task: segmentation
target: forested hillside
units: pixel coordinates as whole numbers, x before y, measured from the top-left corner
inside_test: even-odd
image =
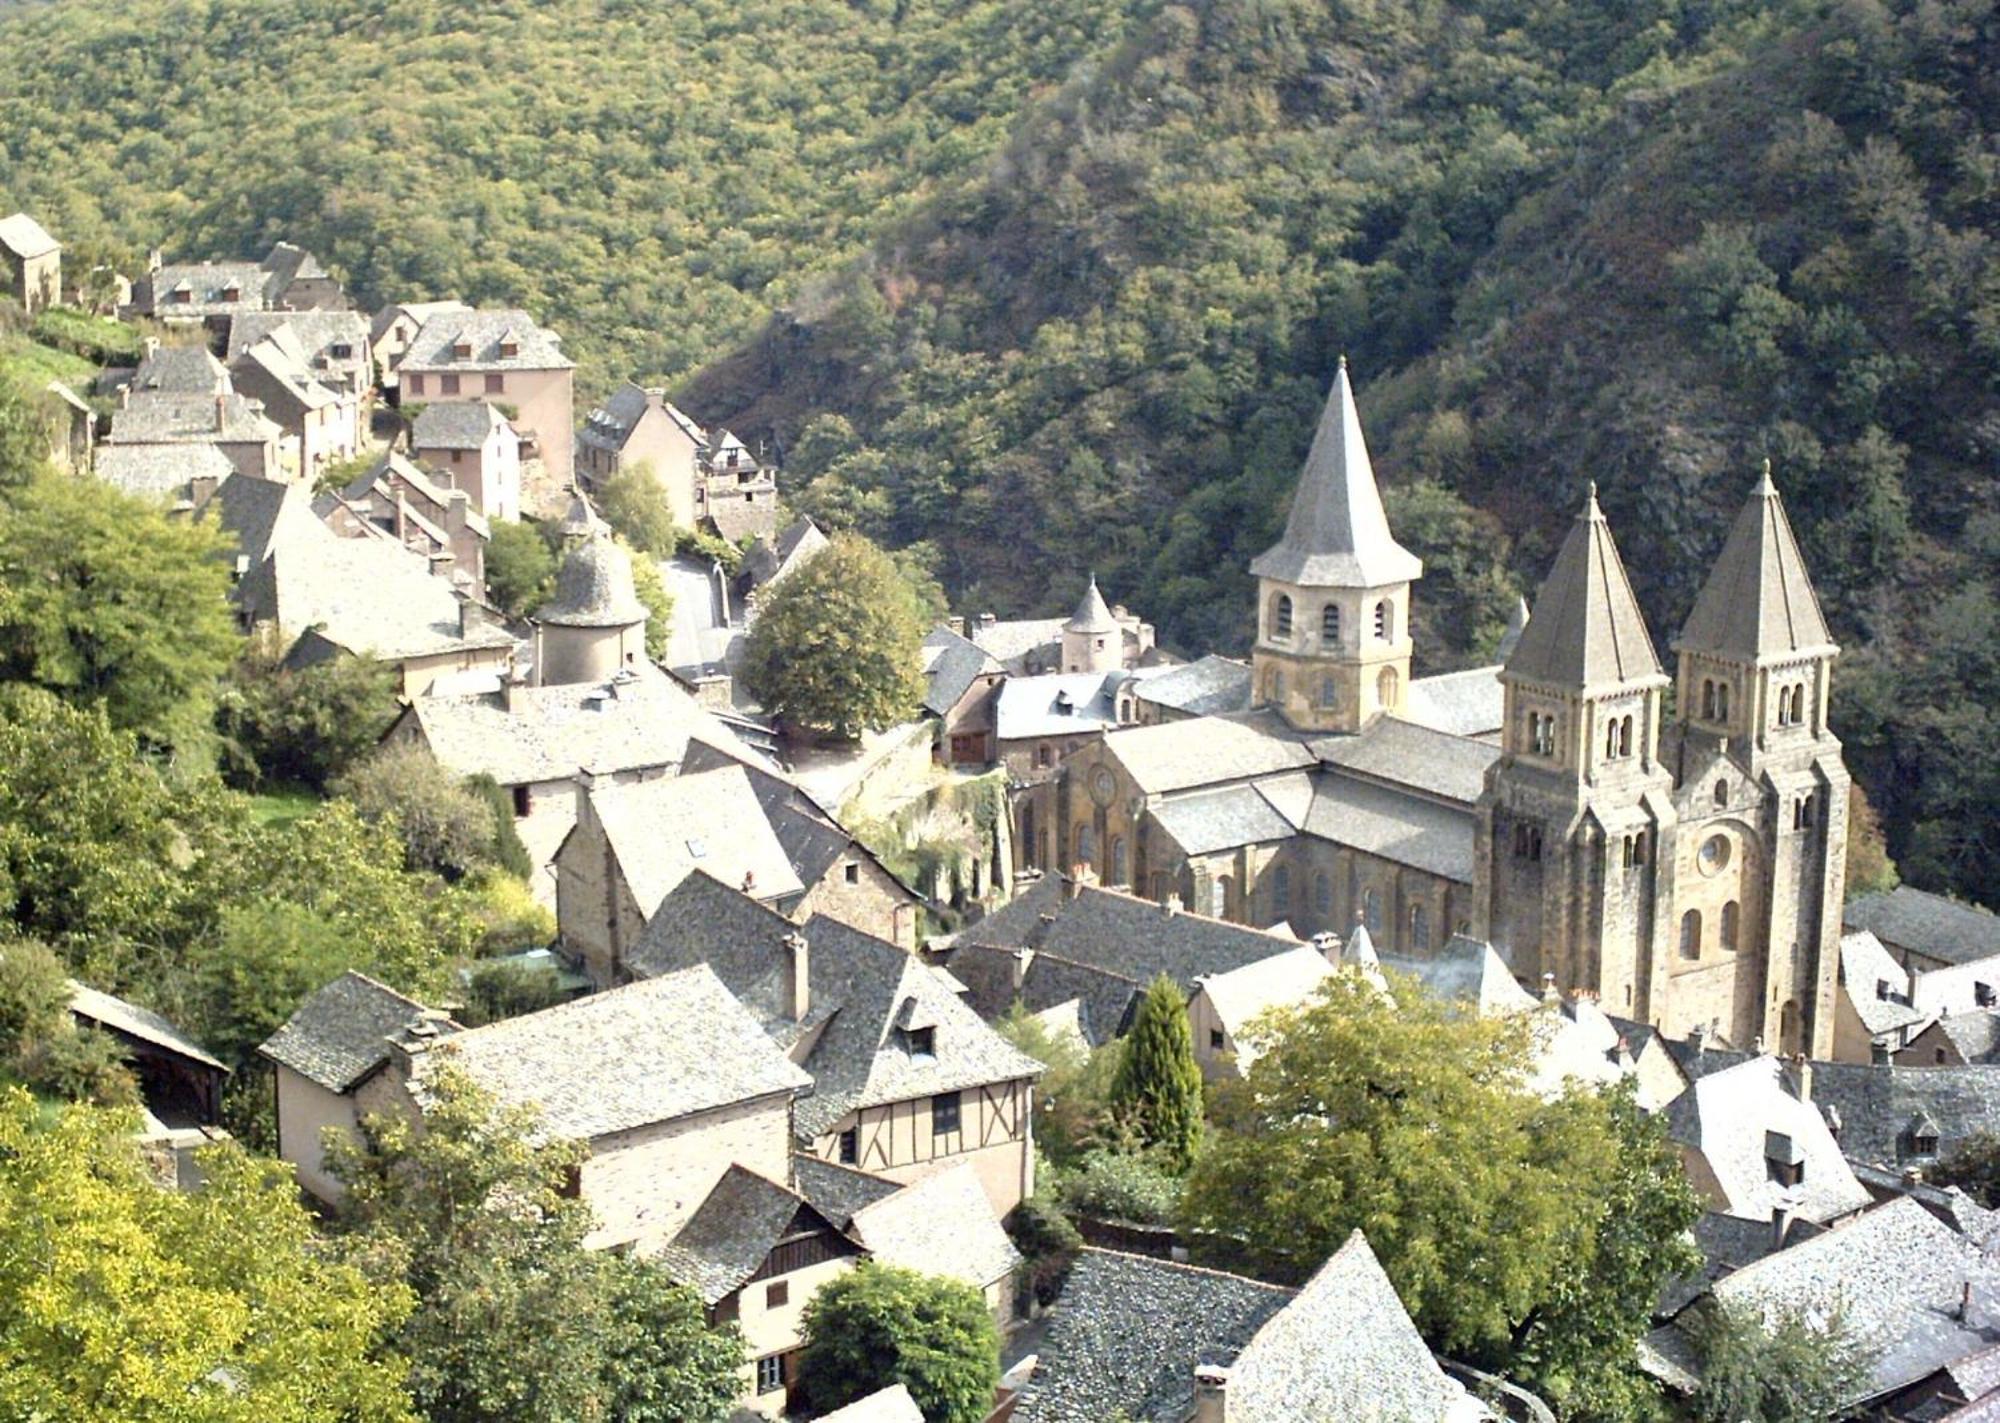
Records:
[[[361,299],[447,295],[532,308],[564,336],[592,392],[625,373],[679,374],[748,332],[809,273],[856,252],[882,224],[978,168],[1029,97],[1123,35],[1131,0],[610,0],[187,0],[135,7],[71,0],[17,9],[0,0],[0,209],[28,208],[72,246],[115,254],[128,267],[154,244],[181,258],[260,254],[279,237],[302,241],[344,274]]]
[[[1590,5],[1523,3],[1328,5],[1319,0],[1215,0],[1159,11],[1111,61],[1033,113],[988,181],[903,223],[851,277],[694,384],[699,412],[792,435],[790,473],[806,507],[895,541],[933,540],[966,606],[1058,607],[1088,567],[1186,648],[1243,648],[1249,636],[1248,558],[1271,540],[1336,354],[1350,353],[1398,528],[1431,565],[1419,593],[1419,654],[1433,665],[1490,647],[1511,586],[1531,593],[1589,478],[1597,480],[1664,654],[1762,458],[1771,457],[1846,653],[1836,723],[1913,879],[1990,898],[2000,880],[2000,656],[1994,577],[2000,573],[2000,270],[1994,246],[2000,207],[2000,25],[1990,4]]]

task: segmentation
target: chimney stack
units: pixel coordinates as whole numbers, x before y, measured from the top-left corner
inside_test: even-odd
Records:
[[[1012,988],[1017,992],[1022,989],[1026,972],[1034,957],[1034,950],[1023,947],[1013,950],[1011,956],[1010,974]]]
[[[1969,1322],[1971,1314],[1973,1289],[1971,1280],[1967,1279],[1962,1285],[1960,1300],[1955,1313],[1956,1319],[1961,1323]]]
[[[784,936],[785,968],[783,1012],[795,1022],[802,1021],[811,1008],[809,945],[805,935],[795,931]]]
[[[1228,1370],[1220,1365],[1204,1364],[1195,1368],[1195,1404],[1193,1423],[1226,1423],[1228,1411],[1227,1404]]]
[[[1556,985],[1555,975],[1551,972],[1545,972],[1542,976],[1541,1000],[1544,1005],[1554,1007],[1560,1007],[1562,1002],[1561,995]]]
[[[1331,932],[1323,931],[1312,936],[1309,944],[1318,954],[1330,964],[1336,965],[1340,962],[1342,946],[1340,938]]]
[[[1813,1067],[1804,1052],[1794,1054],[1793,1065],[1796,1098],[1802,1103],[1810,1103],[1812,1099]]]
[[[225,394],[219,393],[214,397],[214,410],[215,428],[217,432],[221,432],[225,427],[227,398]]]
[[[949,630],[955,634],[963,636],[965,632],[965,619],[963,615],[948,615],[946,620]]]
[[[149,359],[156,355],[160,347],[160,343],[157,337],[144,337],[143,346],[144,358]]]
[[[754,894],[755,882],[754,870],[746,869],[740,887],[741,892],[746,895]]]

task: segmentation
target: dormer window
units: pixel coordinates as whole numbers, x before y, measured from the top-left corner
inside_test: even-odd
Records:
[[[1918,1135],[1912,1137],[1912,1151],[1915,1156],[1935,1156],[1939,1148],[1939,1139],[1934,1135]]]
[[[1975,1002],[1977,1007],[1984,1009],[1994,1007],[1996,1003],[1996,994],[1993,985],[1983,982],[1975,982],[1974,987]]]
[[[905,1029],[905,1040],[908,1053],[913,1059],[924,1060],[934,1060],[936,1055],[935,1028],[930,1026]]]
[[[350,343],[342,342],[335,342],[330,348],[330,354],[334,359],[343,360],[350,359],[353,353],[353,349]]]
[[[1768,1179],[1782,1187],[1796,1187],[1803,1182],[1805,1174],[1805,1156],[1801,1147],[1786,1133],[1767,1130],[1765,1155]]]
[[[469,337],[460,336],[453,343],[453,355],[459,359],[470,359],[473,349]]]
[[[519,356],[520,348],[518,340],[513,338],[504,338],[499,344],[499,354],[504,358],[514,358]]]
[[[231,282],[224,286],[221,293],[222,300],[227,303],[233,303],[241,301],[241,291],[239,283]]]

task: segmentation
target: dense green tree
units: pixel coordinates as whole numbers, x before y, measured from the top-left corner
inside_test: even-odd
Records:
[[[1361,978],[1343,974],[1306,1007],[1275,1016],[1268,1046],[1238,1085],[1221,1093],[1206,1147],[1189,1178],[1182,1219],[1196,1229],[1240,1237],[1270,1271],[1301,1279],[1333,1253],[1353,1229],[1362,1229],[1417,1323],[1437,1347],[1458,1353],[1503,1351],[1535,1308],[1549,1303],[1576,1264],[1590,1257],[1617,1153],[1601,1104],[1581,1097],[1545,1104],[1525,1087],[1530,1042],[1525,1021],[1469,1018],[1402,978],[1380,992]]]
[[[554,1006],[570,996],[554,967],[546,963],[532,964],[507,959],[476,965],[470,972],[466,983],[465,1006],[453,1015],[467,1026],[478,1026]]]
[[[774,586],[761,608],[748,636],[742,675],[767,712],[790,725],[848,737],[896,723],[914,712],[923,692],[920,651],[924,630],[914,599],[896,565],[875,546],[853,534],[841,534],[803,568]]]
[[[1115,1038],[1093,1049],[1075,1037],[1051,1031],[1017,1002],[995,1027],[1009,1042],[1045,1067],[1033,1101],[1033,1138],[1037,1149],[1059,1168],[1076,1165],[1089,1150],[1124,1145],[1128,1133],[1113,1111],[1111,1096],[1126,1040]]]
[[[1112,1109],[1122,1114],[1147,1149],[1155,1151],[1175,1169],[1184,1170],[1192,1163],[1203,1133],[1204,1079],[1194,1056],[1185,993],[1173,979],[1162,974],[1150,985],[1141,1000],[1114,1077],[1110,1093]]]
[[[322,1246],[292,1187],[290,1168],[225,1145],[204,1155],[205,1184],[199,1192],[164,1191],[143,1166],[128,1116],[72,1107],[46,1123],[24,1091],[0,1092],[0,1415],[92,1423],[416,1423],[402,1387],[404,1364],[382,1344],[411,1308],[405,1288],[368,1279]]]
[[[498,520],[493,523],[485,558],[486,585],[489,597],[508,617],[525,617],[544,601],[552,590],[557,557],[536,524],[523,521]]]
[[[644,462],[620,470],[599,485],[597,501],[600,514],[618,535],[638,553],[664,557],[674,552],[679,538],[665,490],[651,464]]]
[[[486,802],[493,816],[493,835],[485,854],[486,861],[510,875],[525,881],[534,873],[535,867],[515,827],[512,795],[490,775],[482,773],[465,778],[466,787]]]
[[[1819,1320],[1802,1307],[1782,1306],[1772,1313],[1721,1306],[1711,1300],[1700,1306],[1693,1331],[1701,1382],[1690,1407],[1693,1423],[1835,1423],[1850,1416],[1855,1402],[1868,1394],[1874,1365],[1872,1347],[1838,1316]]]
[[[435,872],[455,881],[488,861],[496,836],[497,813],[493,802],[437,762],[425,745],[400,741],[380,747],[335,780],[332,790],[349,801],[370,822],[392,828],[402,841],[406,869]]]
[[[958,1281],[867,1261],[851,1272],[823,1285],[802,1313],[803,1348],[799,1363],[799,1388],[809,1408],[825,1413],[900,1382],[906,1386],[928,1423],[980,1423],[990,1412],[999,1375],[999,1340],[992,1314],[979,1290]]]
[[[358,1139],[336,1142],[328,1166],[347,1188],[335,1225],[377,1280],[411,1291],[417,1303],[396,1339],[411,1361],[411,1402],[430,1423],[566,1423],[585,1418],[628,1418],[660,1423],[721,1423],[736,1393],[743,1346],[734,1329],[707,1330],[699,1300],[640,1260],[582,1249],[591,1212],[563,1188],[585,1153],[579,1144],[541,1139],[532,1110],[501,1107],[461,1073],[448,1069],[433,1076],[421,1131],[395,1111],[364,1120]]]
[[[32,398],[11,378],[0,378],[0,488],[26,484],[44,466],[48,451],[48,441]]]
[[[373,749],[398,714],[397,677],[393,666],[368,658],[345,655],[294,670],[269,657],[253,654],[235,667],[218,704],[217,724],[223,740],[224,766],[233,783],[248,785],[300,785],[324,793],[331,781]]]
[[[32,481],[0,505],[0,677],[47,688],[79,705],[103,707],[113,727],[134,732],[149,746],[179,752],[205,750],[217,682],[241,646],[225,601],[228,585],[222,538],[208,525],[172,520],[160,509],[94,482],[51,476]]]
[[[1963,1190],[1988,1209],[2000,1209],[2000,1137],[1988,1132],[1977,1132],[1961,1141],[1948,1156],[1938,1162],[1928,1175],[1939,1186],[1955,1186]]]
[[[137,1083],[124,1063],[118,1044],[105,1032],[80,1024],[71,1013],[71,981],[61,960],[45,946],[30,940],[0,941],[0,1082],[16,1081],[43,1095],[104,1106],[138,1106]]]

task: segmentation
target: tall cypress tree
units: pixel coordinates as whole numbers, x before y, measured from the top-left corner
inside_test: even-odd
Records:
[[[1112,1086],[1113,1107],[1126,1115],[1148,1147],[1156,1148],[1179,1170],[1185,1170],[1192,1161],[1203,1130],[1203,1079],[1194,1055],[1184,992],[1170,977],[1162,975],[1153,982],[1141,1002]]]

